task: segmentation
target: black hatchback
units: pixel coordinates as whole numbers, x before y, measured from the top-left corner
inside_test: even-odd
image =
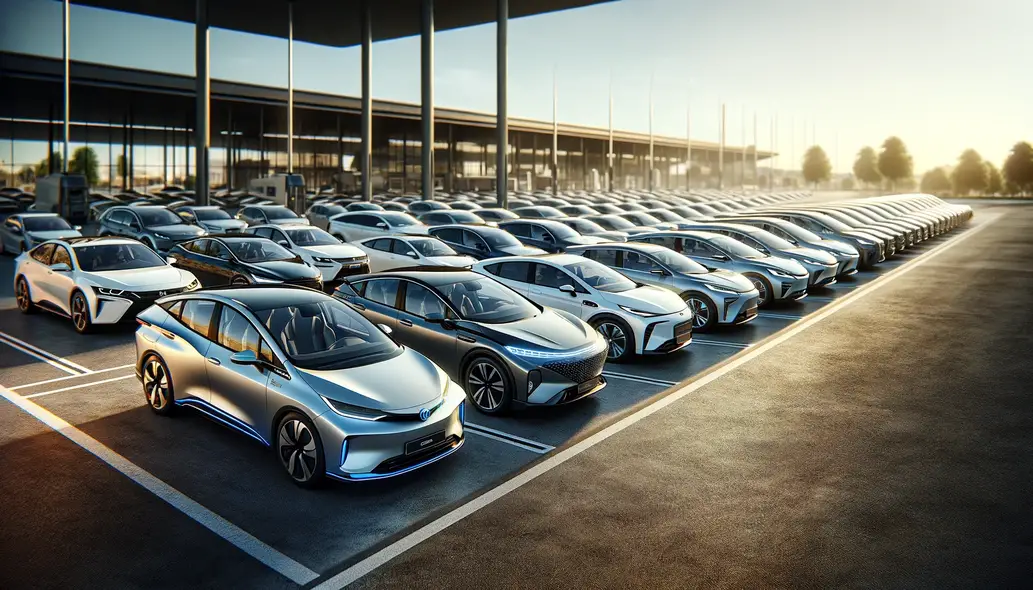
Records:
[[[269,239],[252,236],[208,236],[175,246],[169,253],[176,267],[192,272],[204,287],[224,285],[275,284],[298,285],[323,290],[322,277],[320,270],[306,263],[298,256]]]
[[[428,233],[446,243],[459,253],[468,255],[480,260],[497,257],[510,256],[531,256],[546,253],[542,249],[526,246],[509,233],[503,230],[488,226],[480,226],[454,224],[429,227]]]

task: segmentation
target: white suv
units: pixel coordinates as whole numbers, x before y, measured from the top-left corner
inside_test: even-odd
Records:
[[[355,241],[370,237],[400,234],[426,234],[428,227],[407,213],[387,211],[359,211],[339,214],[330,218],[328,232],[343,241]]]

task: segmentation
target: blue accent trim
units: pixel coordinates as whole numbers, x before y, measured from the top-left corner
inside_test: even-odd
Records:
[[[459,420],[461,425],[465,426],[465,400],[459,404]]]
[[[425,461],[395,472],[382,474],[370,473],[363,473],[342,475],[329,472],[326,473],[327,476],[344,481],[365,481],[390,478],[410,472],[438,461],[458,451],[465,443],[465,435],[456,446],[446,452],[431,458]]]
[[[219,409],[210,403],[200,399],[191,397],[192,398],[178,399],[174,401],[177,406],[187,406],[199,411],[211,418],[260,442],[267,447],[271,445],[256,431],[243,422]]]
[[[346,437],[342,444],[341,456],[340,461],[340,467],[343,471],[346,460],[348,453],[348,441]]]

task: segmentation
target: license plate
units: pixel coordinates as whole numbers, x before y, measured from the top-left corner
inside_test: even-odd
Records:
[[[578,394],[581,395],[586,393],[590,391],[600,384],[600,377],[596,377],[578,385]]]
[[[408,442],[405,446],[405,454],[408,455],[417,453],[444,441],[446,437],[444,430],[431,435]]]
[[[360,267],[362,265],[360,264],[350,264],[346,267],[349,269],[356,269]]]
[[[756,316],[758,312],[758,308],[757,307],[747,308],[745,315],[748,319],[750,317]]]

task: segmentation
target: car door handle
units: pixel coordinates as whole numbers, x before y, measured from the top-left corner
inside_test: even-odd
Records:
[[[540,290],[536,289],[531,289],[529,293],[539,295],[543,293]]]
[[[413,322],[407,319],[401,319],[403,320],[399,320],[399,323],[404,326],[408,327],[412,327],[413,326]]]
[[[217,366],[221,365],[221,361],[219,359],[212,357],[207,357],[208,362],[212,364]]]

